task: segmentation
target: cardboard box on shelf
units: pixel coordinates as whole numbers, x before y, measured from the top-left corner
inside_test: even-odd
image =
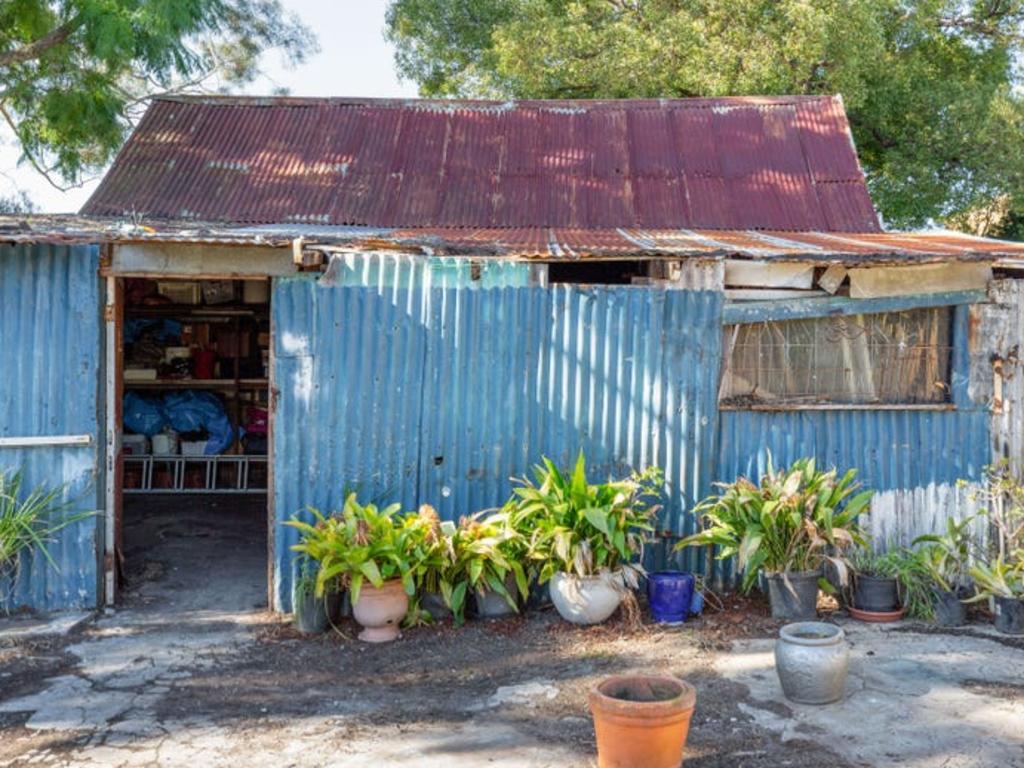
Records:
[[[122,446],[124,454],[136,456],[148,454],[149,450],[149,440],[147,436],[140,434],[122,434]]]
[[[263,304],[269,302],[269,281],[265,280],[246,280],[243,284],[243,302],[247,304]]]
[[[197,282],[179,281],[174,282],[157,282],[158,293],[163,296],[169,299],[172,303],[183,304],[199,304],[201,296],[200,286]]]
[[[152,381],[157,379],[157,370],[154,368],[125,368],[123,374],[124,381],[128,382],[139,381]]]
[[[207,441],[203,440],[204,441],[181,441],[181,454],[184,456],[201,456],[205,455]]]
[[[209,305],[229,303],[235,299],[234,284],[231,280],[222,280],[212,281],[202,282],[202,293],[204,302]]]

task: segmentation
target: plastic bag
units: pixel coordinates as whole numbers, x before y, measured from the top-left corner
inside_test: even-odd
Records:
[[[125,427],[134,432],[151,437],[161,431],[167,423],[161,402],[142,397],[134,393],[130,392],[125,394],[123,405],[123,418]]]
[[[205,450],[205,455],[217,455],[230,447],[234,439],[234,431],[223,404],[217,396],[208,392],[187,390],[180,392],[166,394],[163,403],[163,411],[170,426],[179,433],[195,432],[205,430],[209,435]]]

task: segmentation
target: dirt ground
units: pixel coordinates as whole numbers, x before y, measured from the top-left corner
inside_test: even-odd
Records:
[[[777,683],[741,664],[736,648],[761,649],[778,630],[762,602],[732,598],[724,608],[676,629],[627,625],[620,619],[595,628],[577,628],[562,622],[551,608],[508,620],[474,621],[459,630],[446,625],[408,629],[396,643],[373,647],[354,640],[356,629],[347,619],[334,632],[311,638],[298,635],[285,620],[259,607],[264,590],[263,531],[245,510],[225,508],[216,517],[203,510],[177,509],[137,520],[133,587],[123,606],[65,639],[0,648],[0,766],[240,765],[297,766],[423,765],[594,766],[595,743],[586,703],[587,690],[606,674],[651,670],[678,675],[696,685],[698,698],[687,747],[686,766],[704,768],[732,766],[860,766],[901,762],[870,762],[849,747],[834,752],[830,740],[771,689],[752,698],[751,691]],[[1001,689],[989,679],[971,677],[961,687],[983,693],[1011,713],[1024,706],[1024,679],[1010,678]],[[997,644],[988,635],[972,641],[1024,660],[1021,643]]]

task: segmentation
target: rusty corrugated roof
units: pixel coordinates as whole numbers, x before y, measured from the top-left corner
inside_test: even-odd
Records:
[[[0,216],[0,242],[73,243],[116,243],[145,242],[289,247],[300,237],[308,248],[396,251],[422,255],[451,255],[486,258],[557,260],[583,258],[614,259],[651,258],[741,258],[845,264],[908,263],[943,261],[994,261],[1017,268],[1024,264],[1024,243],[981,238],[948,231],[904,232],[817,232],[809,231],[609,228],[595,229],[559,228],[399,228],[301,224],[239,225],[205,222],[157,220],[134,222],[108,218],[42,214],[26,216]]]
[[[735,98],[660,100],[491,102],[465,101],[183,97],[155,101],[82,212],[91,215],[133,215],[239,223],[301,223],[397,227],[457,227],[603,229],[622,227],[876,232],[880,230],[855,153],[841,99],[830,97]]]

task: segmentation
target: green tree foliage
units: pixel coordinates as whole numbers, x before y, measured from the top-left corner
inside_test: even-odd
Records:
[[[101,167],[121,144],[134,116],[152,93],[227,89],[253,80],[262,51],[276,48],[293,61],[299,61],[315,44],[308,30],[283,10],[278,0],[0,0],[0,115],[17,138],[26,158],[49,177],[75,183],[83,172]]]
[[[956,219],[1000,200],[1012,210],[1024,209],[1024,105],[1016,89],[1024,28],[1024,0],[390,0],[386,35],[396,44],[399,73],[417,82],[424,95],[558,98],[717,96],[735,94],[842,94],[873,195],[888,224],[921,225],[931,219]]]

